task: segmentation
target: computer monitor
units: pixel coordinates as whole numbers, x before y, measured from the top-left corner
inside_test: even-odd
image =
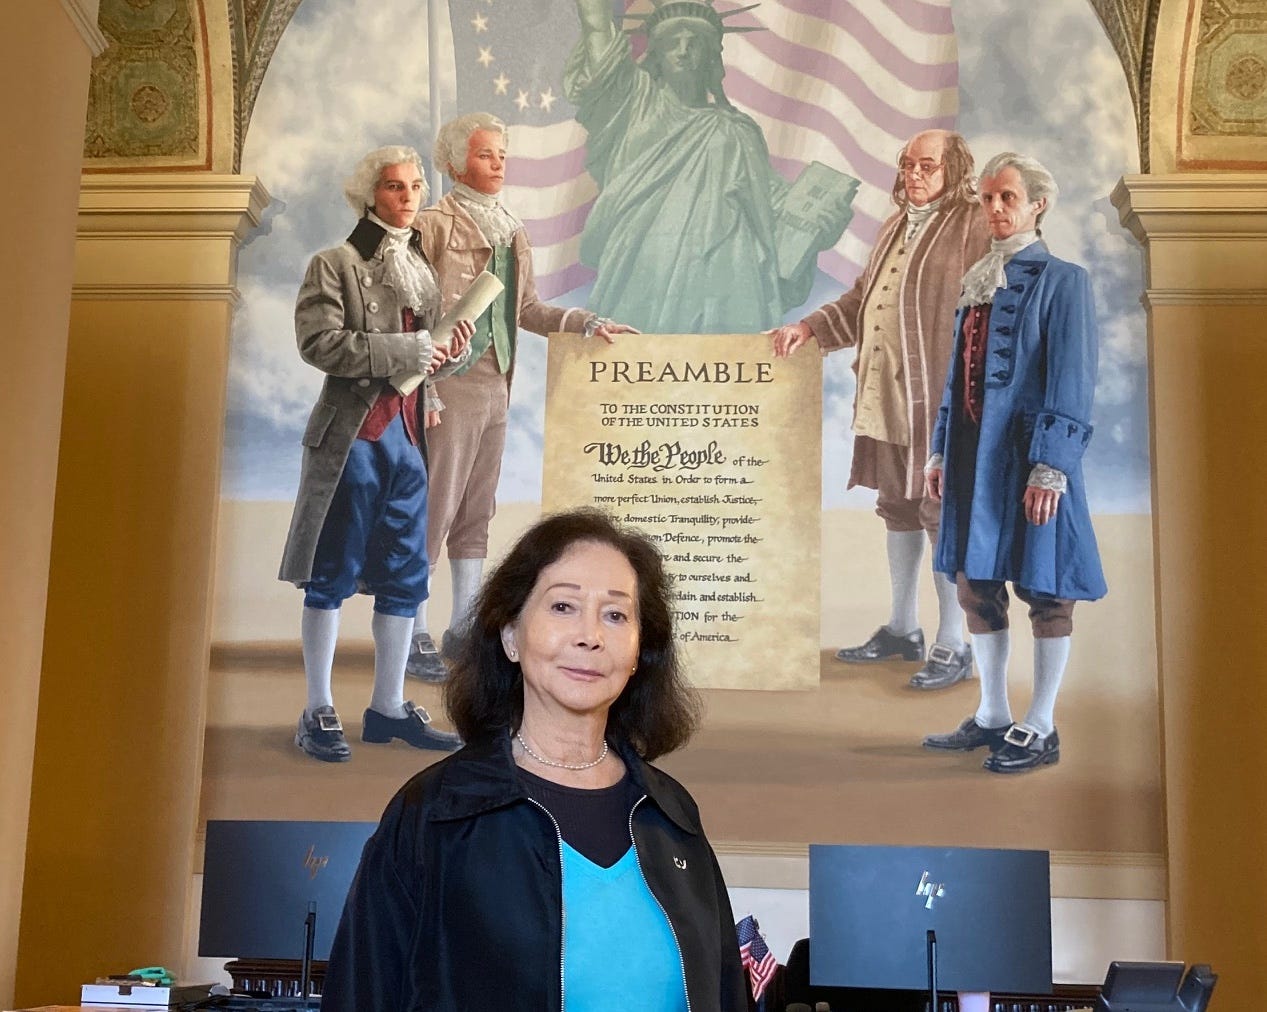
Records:
[[[341,911],[364,845],[377,824],[369,822],[262,821],[211,821],[207,825],[198,955],[255,959],[300,959],[304,953],[306,916],[312,903],[317,913],[313,958],[327,960]]]
[[[810,845],[810,981],[815,985],[892,989],[924,990],[928,989],[927,931],[936,932],[939,990],[1051,994],[1051,948],[1049,854],[1042,851],[923,847]]]
[[[1133,962],[1115,961],[1110,964],[1101,993],[1095,1007],[1096,1012],[1205,1012],[1217,979],[1209,965],[1194,964],[1185,976],[1183,962]]]

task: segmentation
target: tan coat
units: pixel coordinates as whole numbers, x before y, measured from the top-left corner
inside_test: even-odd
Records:
[[[451,193],[420,213],[414,225],[420,230],[422,250],[440,278],[442,294],[442,312],[446,312],[490,261],[492,250],[479,227]],[[519,327],[543,335],[555,332],[583,332],[585,325],[595,314],[585,309],[556,307],[543,302],[538,297],[535,282],[531,247],[525,230],[521,228],[512,239],[512,250],[516,259],[516,318]],[[513,373],[513,361],[506,381]]]
[[[449,402],[439,426],[428,431],[429,468],[428,547],[433,562],[443,545],[447,545],[451,558],[485,558],[489,524],[496,508],[495,496],[504,449],[509,392],[514,360],[503,378],[489,373],[486,363],[434,385],[433,401]],[[475,221],[451,193],[421,212],[414,225],[420,230],[422,250],[437,272],[441,285],[443,308],[446,312],[492,257],[492,249]],[[583,309],[563,309],[542,302],[537,295],[531,248],[524,228],[516,231],[511,244],[516,266],[516,320],[520,327],[544,335],[554,332],[582,332],[594,313]]]
[[[943,390],[954,338],[955,311],[965,271],[988,251],[990,242],[983,211],[978,204],[961,204],[938,210],[919,232],[908,252],[899,295],[900,332],[911,443],[906,480],[906,498],[919,499],[923,494],[923,466],[929,456],[929,442]],[[900,210],[885,221],[868,262],[852,288],[842,296],[805,317],[823,353],[858,344],[863,308],[878,278],[879,269],[892,242],[900,241],[906,222],[905,212]],[[866,436],[856,436],[849,485],[875,486],[875,442]]]

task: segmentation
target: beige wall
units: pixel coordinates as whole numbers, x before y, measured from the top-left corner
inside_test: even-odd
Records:
[[[5,477],[0,506],[0,696],[4,701],[4,729],[0,744],[0,1007],[11,1007],[28,816],[59,431],[81,146],[91,54],[66,10],[56,3],[23,3],[5,11],[6,30],[0,37],[0,134],[7,139],[0,153],[0,176],[6,183],[6,238],[0,249],[0,274],[5,280],[5,325],[0,331],[0,396],[6,422],[0,434],[0,473]]]

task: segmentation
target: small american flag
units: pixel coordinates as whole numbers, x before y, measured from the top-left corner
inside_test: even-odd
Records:
[[[759,929],[758,923],[752,915],[747,915],[736,925],[742,963],[748,971],[753,998],[759,1001],[774,975],[778,962],[768,947]]]

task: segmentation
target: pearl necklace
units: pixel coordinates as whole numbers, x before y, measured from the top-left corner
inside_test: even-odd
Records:
[[[609,750],[608,742],[604,739],[602,749],[597,758],[589,762],[578,764],[571,764],[555,761],[538,754],[528,745],[521,732],[517,730],[515,736],[523,748],[526,754],[541,764],[552,767],[572,771],[582,771],[596,766],[604,760]]]

